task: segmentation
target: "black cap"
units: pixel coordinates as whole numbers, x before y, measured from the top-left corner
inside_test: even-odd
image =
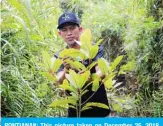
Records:
[[[78,25],[80,25],[80,21],[74,13],[70,12],[65,12],[67,13],[64,13],[60,16],[58,21],[58,25],[57,29],[63,28],[61,27],[66,23],[74,23]]]

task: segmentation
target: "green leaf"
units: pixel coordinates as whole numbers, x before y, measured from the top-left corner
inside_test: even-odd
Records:
[[[22,4],[21,6],[20,2],[17,1],[19,0],[8,0],[9,3],[13,6],[19,11],[21,11],[22,7]]]
[[[80,77],[77,73],[72,70],[69,70],[69,74],[66,74],[66,78],[70,81],[70,85],[71,85],[76,89],[80,88],[78,87],[79,81],[79,77]]]
[[[72,87],[70,85],[67,80],[68,79],[64,79],[63,84],[58,86],[64,89],[64,90],[68,90],[75,93],[76,94],[77,94],[77,90],[76,90]]]
[[[122,108],[119,104],[115,104],[115,103],[111,106],[113,106],[113,110],[120,112],[122,112]]]
[[[85,71],[84,73],[79,75],[79,82],[78,87],[81,89],[84,85],[90,76],[90,71]]]
[[[112,62],[110,68],[111,66],[111,71],[114,71],[116,68],[118,64],[119,66],[119,64],[123,58],[123,56],[119,56]]]
[[[51,81],[56,82],[57,81],[56,77],[51,74],[48,72],[41,72],[42,75],[46,77]]]
[[[70,81],[70,85],[71,85],[76,89],[81,89],[84,85],[88,79],[90,75],[90,71],[86,71],[82,74],[78,74],[72,70],[69,70],[69,74],[66,74],[66,78]]]
[[[74,84],[76,84],[79,89],[79,85],[80,79],[79,81],[80,76],[74,71],[73,70],[69,70],[69,73],[74,82]]]
[[[70,86],[67,80],[65,78],[63,82],[61,85],[58,86],[64,89],[65,90],[69,89]]]
[[[99,46],[103,40],[104,39],[101,39],[95,43],[97,44],[95,45]]]
[[[103,80],[103,82],[104,82],[111,78],[112,80],[114,78],[117,73],[118,72],[112,72],[106,76]]]
[[[70,92],[70,95],[75,98],[78,99],[79,98],[78,93],[79,92],[73,93],[75,92]],[[77,100],[76,99],[76,101],[77,101]]]
[[[108,109],[110,108],[106,105],[102,103],[94,102],[90,102],[88,103],[84,106],[82,107],[81,111],[83,111],[87,109],[92,109],[89,107],[97,107],[107,109]]]
[[[135,66],[135,61],[129,61],[131,62],[126,62],[128,63],[120,67],[120,70],[123,71],[130,71],[134,70]]]
[[[51,103],[51,104],[48,106],[52,108],[59,107],[67,108],[68,106],[68,104],[75,105],[76,105],[77,102],[76,101],[73,97],[66,97],[68,98],[64,99],[57,100]]]
[[[88,59],[89,59],[90,54],[90,50],[91,49],[87,50],[80,48],[80,52]]]
[[[64,50],[60,52],[59,57],[63,58],[69,56],[67,57],[77,58],[84,59],[85,55],[84,57],[83,53],[80,52],[80,50],[71,48],[69,49],[64,49]]]
[[[85,71],[86,69],[86,67],[81,63],[77,61],[73,61],[69,59],[67,59],[66,62],[69,63],[72,68],[79,71]]]
[[[108,65],[109,65],[105,59],[104,58],[100,58],[99,60],[98,58],[98,66],[102,73],[103,74],[107,75],[108,73]]]
[[[111,89],[113,87],[113,83],[112,78],[110,78],[104,82],[105,87],[109,89]]]
[[[51,59],[55,61],[52,61],[52,66],[53,64],[52,69],[52,70],[55,74],[56,73],[62,64],[62,60],[58,58],[59,59],[53,59],[55,58]]]
[[[76,107],[72,105],[68,105],[69,109],[70,108],[76,109]]]
[[[92,80],[93,78],[92,85],[92,91],[97,91],[97,90],[99,87],[99,81],[101,80],[98,76],[97,74],[92,74]]]
[[[83,31],[80,37],[80,40],[82,44],[83,47],[83,45],[87,45],[89,46],[85,48],[87,48],[92,44],[91,39],[92,37],[90,29],[87,29],[83,30]]]
[[[80,51],[88,58],[90,58],[91,49],[92,45],[91,39],[92,35],[91,37],[91,33],[90,29],[85,29],[82,33],[80,37],[81,44]]]
[[[98,79],[94,79],[92,85],[92,91],[97,91],[97,90],[99,87],[99,80]]]
[[[68,106],[69,100],[67,99],[60,99],[62,100],[57,100],[53,102],[48,106],[52,108],[58,107],[62,107],[67,108]]]
[[[89,91],[90,90],[84,90],[83,92],[82,90],[82,95],[83,95]]]
[[[78,89],[78,86],[76,85],[76,79],[74,80],[74,78],[72,74],[67,74],[65,75],[66,79],[68,79],[70,83],[71,86],[73,86],[75,89]],[[70,71],[73,71],[71,70],[69,71],[69,73],[70,73]],[[72,73],[72,72],[71,72]]]
[[[70,96],[66,98],[68,99],[70,104],[75,106],[77,103],[78,98],[77,98],[73,96]]]
[[[82,63],[81,63],[77,61],[73,62],[74,69],[75,68],[77,68],[80,72],[82,70],[83,71],[84,70],[85,72],[86,68]]]
[[[89,70],[93,68],[97,63],[97,61],[94,61],[96,62],[92,62],[89,66],[88,65],[86,69]]]
[[[99,47],[97,46],[92,46],[90,50],[90,58],[92,59],[97,55]]]
[[[81,111],[86,111],[84,110],[92,109],[92,107],[83,107]]]

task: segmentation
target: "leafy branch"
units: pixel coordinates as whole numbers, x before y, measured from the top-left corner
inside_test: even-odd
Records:
[[[102,84],[104,84],[106,88],[110,89],[113,88],[113,80],[115,76],[120,73],[116,70],[116,69],[118,65],[119,65],[123,58],[123,56],[120,56],[116,58],[113,62],[109,64],[104,58],[99,58],[96,62],[92,62],[96,55],[97,55],[99,48],[100,41],[93,45],[92,46],[92,41],[91,30],[87,29],[83,31],[83,32],[80,39],[82,41],[76,43],[80,44],[80,50],[75,49],[71,48],[69,49],[65,49],[59,53],[59,58],[52,61],[51,63],[51,58],[47,52],[42,52],[43,58],[43,62],[45,65],[45,69],[48,71],[43,74],[43,75],[50,79],[53,83],[57,83],[57,72],[63,62],[64,57],[72,57],[65,60],[70,64],[70,68],[66,74],[63,83],[58,86],[64,90],[70,91],[71,96],[67,96],[61,100],[57,100],[50,104],[49,108],[50,107],[54,108],[55,107],[66,107],[66,109],[68,104],[70,107],[75,108],[77,112],[77,116],[80,117],[81,111],[86,111],[84,110],[90,109],[94,106],[98,107],[103,108],[109,109],[109,107],[102,103],[100,103],[88,102],[89,99],[94,96],[94,95],[98,89]],[[87,99],[87,100],[82,103],[81,99],[84,94],[88,92],[87,87],[92,84],[92,90],[94,93],[90,96]],[[95,73],[93,74],[90,72],[93,67],[97,66],[97,64],[104,77],[105,78],[101,78]],[[82,64],[87,58],[90,61],[87,67]]]

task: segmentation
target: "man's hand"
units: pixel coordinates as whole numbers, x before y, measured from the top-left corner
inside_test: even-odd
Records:
[[[71,67],[69,63],[68,64],[68,60],[74,61],[71,57],[67,56],[63,58],[63,63],[64,69],[67,73],[69,70],[70,68],[71,70]]]
[[[57,74],[57,79],[60,84],[62,83],[65,78],[65,74],[69,72],[69,69],[71,69],[71,67],[69,63],[66,61],[70,60],[74,60],[72,58],[67,56],[66,58],[65,56],[62,60],[63,62],[62,63],[64,67],[64,69]]]
[[[71,58],[69,57],[64,57],[63,59],[63,63],[64,69],[65,67],[68,71],[70,68],[70,64],[66,62],[68,61],[65,61]]]

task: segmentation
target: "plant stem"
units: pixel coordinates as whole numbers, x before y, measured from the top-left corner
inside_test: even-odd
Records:
[[[81,91],[82,92],[89,86],[93,83],[91,82],[87,84]]]
[[[79,117],[78,108],[78,102],[76,105],[76,111],[77,117]]]
[[[81,104],[82,105],[84,105],[89,99],[93,97],[93,95],[97,92],[95,91],[88,99]],[[99,88],[97,90],[101,87],[102,83],[101,81]]]
[[[79,95],[79,118],[81,115],[81,104],[82,106],[81,101],[81,92]]]

